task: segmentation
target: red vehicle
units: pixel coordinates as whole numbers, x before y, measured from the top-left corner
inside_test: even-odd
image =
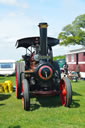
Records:
[[[30,94],[48,95],[59,94],[60,96],[61,102],[63,106],[70,106],[70,105],[72,101],[72,89],[71,84],[68,78],[66,77],[65,76],[62,80],[59,66],[57,62],[55,61],[53,61],[52,50],[52,46],[59,44],[59,40],[54,38],[48,37],[47,36],[47,30],[48,24],[46,23],[41,23],[39,24],[40,32],[40,37],[33,37],[25,38],[17,40],[16,45],[17,48],[22,47],[26,48],[26,54],[22,56],[24,61],[25,62],[22,62],[16,63],[16,95],[17,99],[23,98],[22,99],[22,101],[24,110],[30,110]],[[28,50],[29,52],[29,53],[27,52]]]
[[[79,70],[81,78],[84,78],[85,80],[85,48],[83,48],[79,49],[71,50],[66,56],[66,61],[68,65],[68,70],[70,71],[68,72],[73,71],[77,72],[77,67],[79,68],[78,71]]]

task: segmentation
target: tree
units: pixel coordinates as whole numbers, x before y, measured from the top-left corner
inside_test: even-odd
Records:
[[[69,24],[65,26],[62,30],[63,31],[59,34],[58,38],[60,39],[60,45],[69,45],[69,44],[73,45],[77,44],[80,45],[84,45],[85,47],[85,14],[82,15],[78,16],[77,16],[73,22],[71,23],[73,24]]]
[[[52,60],[56,61],[58,59],[65,59],[65,56],[56,56],[52,58],[54,59]]]

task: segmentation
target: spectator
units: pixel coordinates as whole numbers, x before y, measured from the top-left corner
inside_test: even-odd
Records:
[[[66,62],[65,63],[63,67],[64,68],[64,72],[67,76],[68,74],[68,66]]]
[[[79,67],[78,63],[76,66],[76,71],[78,75],[79,79],[80,78]]]

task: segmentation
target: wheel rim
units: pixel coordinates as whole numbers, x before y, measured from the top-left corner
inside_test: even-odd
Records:
[[[17,67],[16,69],[15,75],[16,77],[16,98],[17,96]]]
[[[60,95],[61,103],[64,107],[66,104],[66,93],[67,95],[66,89],[66,85],[64,80],[61,80],[60,83]]]
[[[23,108],[24,110],[24,99],[23,88],[23,84],[21,82],[21,91],[23,95],[22,98],[22,102]]]

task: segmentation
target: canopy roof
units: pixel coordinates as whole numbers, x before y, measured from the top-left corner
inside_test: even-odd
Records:
[[[24,38],[17,40],[16,45],[15,44],[16,48],[22,47],[27,48],[31,46],[37,46],[35,45],[40,44],[40,37],[31,37],[27,38]],[[48,46],[51,47],[56,45],[59,44],[59,40],[55,38],[47,37],[48,42]]]

